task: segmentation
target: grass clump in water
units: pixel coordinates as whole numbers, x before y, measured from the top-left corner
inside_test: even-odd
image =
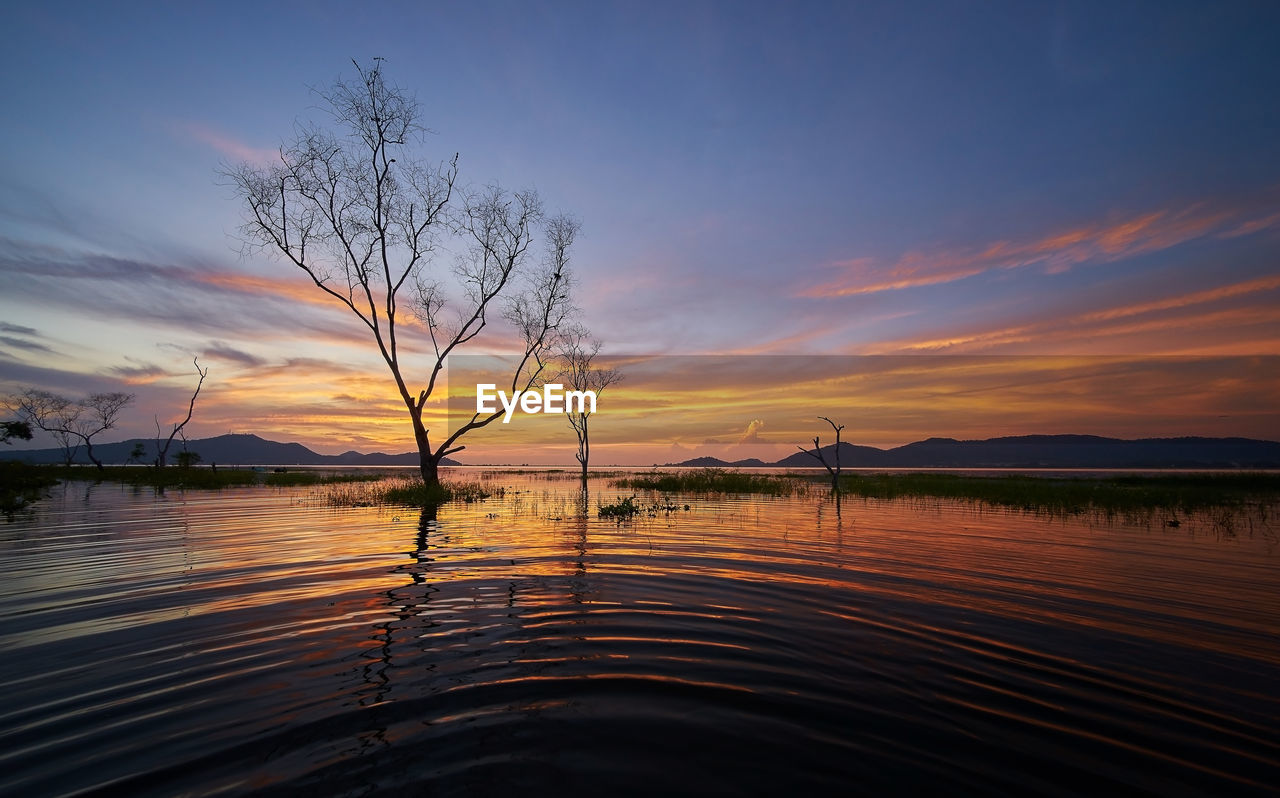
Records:
[[[1190,511],[1201,509],[1280,500],[1280,475],[1248,472],[1236,474],[1127,475],[1110,477],[1050,477],[1019,475],[993,476],[924,473],[847,475],[841,478],[840,489],[843,494],[870,498],[929,497],[975,500],[993,505],[1068,514],[1097,510],[1108,512],[1127,512],[1158,509]]]
[[[598,506],[598,517],[615,518],[623,519],[630,518],[641,512],[641,507],[635,504],[634,497],[628,497],[620,501],[612,504]]]
[[[649,472],[614,480],[613,485],[626,488],[657,491],[667,493],[734,493],[785,496],[807,493],[807,482],[783,475],[753,474],[716,468],[706,468],[673,473]]]
[[[598,504],[598,517],[622,520],[628,520],[641,513],[653,518],[658,517],[662,513],[669,515],[682,511],[687,512],[692,508],[689,504],[680,505],[669,502],[656,502],[646,505],[636,504],[634,495],[615,503],[607,505]]]
[[[450,501],[460,501],[466,503],[482,501],[495,495],[500,497],[505,495],[505,488],[499,487],[495,488],[487,486],[478,481],[460,482],[444,482],[428,485],[419,479],[405,479],[395,483],[382,487],[373,498],[379,503],[402,505],[417,507],[437,506]]]
[[[223,468],[215,471],[211,468],[170,465],[164,468],[146,467],[109,466],[100,469],[89,466],[35,466],[62,479],[99,482],[106,481],[161,488],[180,488],[215,489],[259,484],[259,474],[251,470],[244,470]]]
[[[383,479],[383,475],[375,474],[323,474],[312,472],[277,472],[266,475],[263,481],[264,485],[280,487],[322,485],[361,482],[374,482]]]

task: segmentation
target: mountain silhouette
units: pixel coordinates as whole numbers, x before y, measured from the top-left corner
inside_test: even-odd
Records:
[[[1028,435],[980,440],[960,440],[936,437],[885,450],[842,442],[840,446],[841,467],[924,468],[937,467],[968,468],[1280,468],[1280,443],[1256,439],[1189,437],[1127,440],[1087,435]],[[768,466],[778,467],[821,467],[821,463],[809,453],[797,452]],[[747,466],[748,461],[728,462],[708,456],[669,465],[689,467],[704,466]],[[835,444],[822,447],[822,453],[830,465],[835,463]]]
[[[370,466],[419,465],[419,455],[416,451],[397,454],[347,452],[337,455],[321,455],[296,442],[286,443],[267,440],[253,434],[228,434],[215,437],[188,441],[186,449],[200,454],[202,463],[217,463],[221,465],[247,465]],[[155,441],[150,439],[131,439],[117,443],[95,444],[93,453],[105,464],[124,464],[136,444],[141,443],[146,453],[140,462],[151,463],[156,455]],[[25,461],[32,463],[64,463],[64,451],[60,448],[33,450],[0,451],[0,459]],[[182,447],[180,442],[175,442],[169,449],[169,462],[174,462]],[[74,462],[86,464],[90,462],[80,447]],[[445,457],[440,465],[460,465],[457,461]]]

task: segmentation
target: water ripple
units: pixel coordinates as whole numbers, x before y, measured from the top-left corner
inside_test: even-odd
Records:
[[[1188,519],[1179,530],[1100,519],[1052,519],[943,501],[846,501],[837,514],[830,498],[679,497],[691,507],[619,525],[589,511],[616,496],[604,483],[595,486],[585,514],[576,512],[572,484],[506,474],[508,497],[421,515],[401,508],[327,509],[304,489],[155,494],[112,486],[73,485],[0,530],[5,579],[0,584],[0,792],[17,795],[128,794],[487,794],[512,791],[723,795],[921,789],[959,794],[1264,793],[1280,780],[1280,604],[1273,600],[1280,564],[1273,534],[1224,534],[1211,517]],[[1264,529],[1268,517],[1241,519],[1232,529]]]

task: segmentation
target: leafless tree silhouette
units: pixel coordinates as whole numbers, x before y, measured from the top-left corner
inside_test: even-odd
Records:
[[[208,368],[201,368],[198,363],[198,358],[193,358],[194,367],[199,377],[198,382],[190,399],[188,412],[183,420],[172,424],[172,430],[162,444],[160,421],[155,417],[156,435],[155,443],[157,454],[155,463],[158,469],[166,466],[168,453],[174,438],[180,435],[184,435],[183,430],[193,417],[195,403],[208,372]],[[183,436],[185,450],[185,435],[184,438]]]
[[[317,287],[358,317],[385,362],[410,416],[423,479],[429,484],[437,482],[439,461],[462,448],[457,439],[503,415],[475,415],[433,446],[422,416],[449,355],[476,339],[495,314],[511,322],[523,341],[523,351],[511,379],[512,391],[530,388],[545,365],[544,354],[555,333],[571,312],[569,253],[579,228],[574,219],[546,214],[536,191],[507,191],[497,186],[465,191],[457,186],[458,157],[434,165],[415,158],[411,148],[425,132],[416,98],[386,81],[381,59],[368,68],[356,64],[358,82],[338,81],[321,96],[333,119],[334,130],[301,125],[294,140],[280,149],[279,163],[263,167],[246,164],[223,170],[247,212],[242,230],[248,251],[269,250],[302,270]],[[420,390],[411,389],[399,344],[406,315],[412,315],[427,329],[433,356]],[[453,268],[444,281],[436,276],[448,254]],[[546,252],[540,260],[535,243],[541,243]]]
[[[101,471],[104,465],[93,455],[92,439],[102,432],[114,428],[120,414],[134,399],[133,394],[119,392],[97,393],[78,401],[43,390],[28,389],[16,398],[17,410],[28,423],[52,435],[63,448],[65,463],[71,466],[81,443],[85,446],[86,456]]]
[[[592,338],[586,328],[580,325],[570,325],[560,334],[556,349],[561,371],[556,379],[561,382],[571,391],[594,391],[597,397],[608,387],[620,381],[623,375],[615,369],[605,369],[596,367],[593,362],[601,347],[601,342]],[[581,467],[581,483],[584,490],[587,486],[588,465],[590,456],[589,418],[592,414],[588,406],[580,406],[575,412],[566,407],[566,416],[577,437],[578,445],[575,455]]]
[[[843,424],[839,425],[828,417],[818,417],[830,424],[835,432],[834,465],[828,462],[823,454],[820,442],[820,435],[813,438],[814,450],[809,450],[797,447],[803,452],[818,459],[830,474],[832,482],[832,491],[839,492],[839,479],[841,472],[840,454],[841,432],[845,428]]]

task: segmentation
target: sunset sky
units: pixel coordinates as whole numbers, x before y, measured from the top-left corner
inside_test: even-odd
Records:
[[[239,254],[240,205],[215,173],[221,163],[267,162],[298,121],[321,118],[314,92],[378,56],[392,81],[415,92],[431,130],[421,154],[439,160],[458,152],[463,182],[537,188],[550,207],[574,213],[584,230],[573,257],[584,321],[615,356],[672,367],[657,376],[640,366],[618,393],[633,402],[674,390],[669,406],[716,408],[656,427],[638,411],[602,413],[596,428],[617,447],[611,460],[646,463],[758,444],[780,455],[822,432],[816,414],[848,415],[846,439],[885,447],[931,436],[973,437],[1044,432],[1140,437],[1197,434],[1277,438],[1275,361],[1280,335],[1280,3],[602,3],[327,3],[11,3],[3,30],[0,155],[0,394],[33,386],[70,394],[126,389],[139,397],[110,440],[148,435],[186,410],[196,354],[211,371],[188,436],[248,432],[329,452],[413,449],[407,416],[358,322],[281,261]],[[663,357],[730,354],[738,372],[722,380],[685,362]],[[504,432],[490,428],[471,450],[498,461]],[[751,384],[776,397],[750,406],[726,400]],[[502,352],[507,338],[497,329],[481,346]],[[560,461],[573,457],[566,424]],[[432,416],[444,426],[443,395]]]

